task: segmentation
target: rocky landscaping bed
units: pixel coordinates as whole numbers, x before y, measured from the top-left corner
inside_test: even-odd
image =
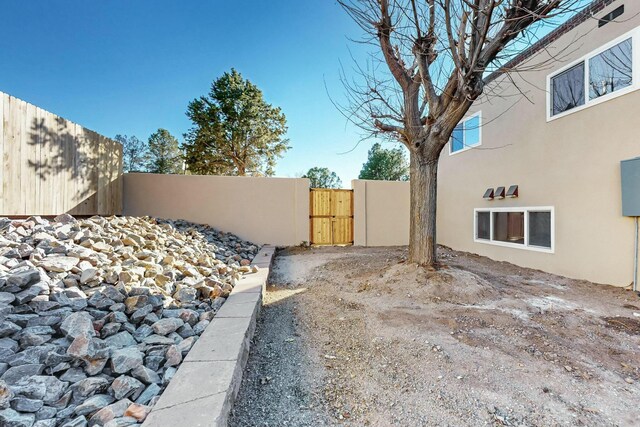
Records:
[[[8,427],[72,427],[93,426],[116,427],[141,423],[175,373],[182,360],[213,318],[241,275],[253,271],[249,264],[260,248],[231,234],[187,222],[127,217],[75,219],[68,215],[62,215],[50,221],[35,216],[22,221],[0,218],[0,425]]]

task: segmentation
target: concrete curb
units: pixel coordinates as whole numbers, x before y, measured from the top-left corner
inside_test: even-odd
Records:
[[[253,264],[259,268],[258,272],[244,276],[236,285],[227,300],[187,355],[174,376],[141,427],[171,427],[175,426],[196,427],[222,427],[227,425],[228,417],[240,387],[243,371],[248,358],[250,343],[255,331],[256,322],[275,250],[274,246],[264,246],[253,260]]]

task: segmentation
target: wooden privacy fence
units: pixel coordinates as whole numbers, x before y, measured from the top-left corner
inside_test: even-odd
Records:
[[[19,99],[0,92],[0,159],[2,163],[0,171],[0,215],[56,215],[64,212],[77,215],[109,215],[122,213],[122,146],[115,141]]]
[[[353,244],[353,190],[331,189],[310,189],[310,243],[318,245],[328,245]]]

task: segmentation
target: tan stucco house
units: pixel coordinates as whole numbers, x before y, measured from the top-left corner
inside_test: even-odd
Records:
[[[456,130],[439,163],[438,239],[441,244],[523,266],[596,282],[627,286],[632,282],[634,273],[634,218],[622,216],[620,161],[640,156],[640,1],[596,0],[586,9],[511,61],[506,67],[522,70],[493,80]]]

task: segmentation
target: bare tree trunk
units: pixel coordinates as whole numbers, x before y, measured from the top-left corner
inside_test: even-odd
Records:
[[[410,166],[410,191],[411,195],[410,218],[409,261],[423,266],[434,267],[436,263],[436,216],[437,194],[437,177],[438,159],[419,159],[417,154],[411,153]]]

